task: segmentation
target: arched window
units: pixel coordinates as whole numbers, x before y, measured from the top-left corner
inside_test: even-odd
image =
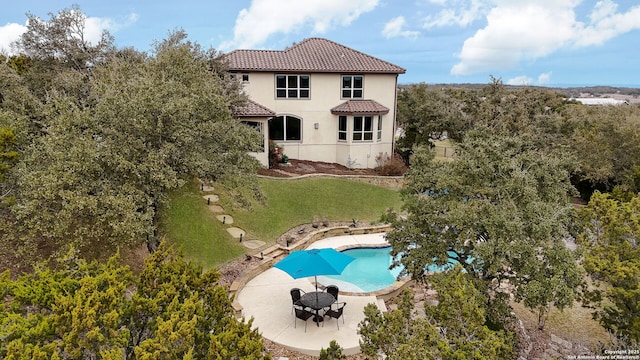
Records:
[[[301,119],[294,116],[286,115],[273,117],[269,122],[269,136],[270,140],[279,141],[301,141]]]

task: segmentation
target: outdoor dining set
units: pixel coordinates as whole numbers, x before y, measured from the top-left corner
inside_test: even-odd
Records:
[[[305,321],[305,332],[308,319],[313,318],[317,325],[323,322],[325,317],[335,318],[339,331],[339,317],[344,322],[343,312],[347,302],[338,302],[339,288],[335,285],[328,285],[323,291],[318,289],[317,275],[333,275],[340,274],[348,264],[355,259],[331,248],[323,248],[298,251],[293,252],[275,265],[275,267],[286,272],[295,279],[312,276],[316,276],[315,291],[305,292],[297,287],[290,290],[292,302],[292,312],[294,316],[294,328],[298,319]]]
[[[292,311],[294,314],[294,328],[298,318],[305,321],[305,333],[306,331],[306,321],[312,317],[318,326],[327,316],[336,319],[337,326],[339,331],[339,322],[337,321],[342,315],[347,302],[338,302],[338,287],[334,285],[330,285],[323,291],[305,292],[298,288],[294,288],[290,290],[292,302]],[[323,312],[321,316],[320,311]]]

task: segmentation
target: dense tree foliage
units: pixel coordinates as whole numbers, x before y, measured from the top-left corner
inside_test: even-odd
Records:
[[[485,311],[486,303],[481,292],[476,289],[470,276],[459,265],[451,271],[436,275],[431,279],[438,293],[439,304],[425,308],[425,314],[414,313],[413,293],[405,291],[398,309],[382,314],[372,303],[365,308],[365,318],[359,325],[359,332],[362,336],[361,349],[365,355],[375,359],[382,354],[386,359],[506,359],[514,357],[513,334],[507,331],[494,331],[485,326]]]
[[[496,133],[525,136],[537,146],[558,151],[564,143],[564,139],[572,130],[563,120],[561,112],[566,103],[560,94],[545,89],[525,88],[514,90],[507,89],[499,79],[492,78],[492,82],[480,90],[470,90],[462,88],[443,88],[429,87],[425,84],[414,85],[398,93],[398,123],[405,133],[399,140],[399,146],[406,148],[428,145],[430,139],[439,137],[445,131],[449,138],[457,142],[461,141],[469,130],[478,127],[492,128]]]
[[[12,282],[7,271],[0,278],[0,296],[3,305],[0,309],[0,357],[7,359],[67,358],[72,359],[267,359],[259,333],[251,328],[251,321],[243,322],[236,320],[226,289],[217,284],[219,276],[214,270],[205,272],[187,262],[172,248],[163,246],[146,260],[144,270],[137,276],[113,258],[106,263],[86,262],[72,253],[50,266],[41,265],[31,274],[24,275]]]
[[[613,332],[620,338],[636,344],[640,343],[640,246],[638,240],[640,236],[640,196],[636,194],[629,199],[617,199],[608,194],[596,192],[591,198],[590,203],[579,211],[583,229],[578,239],[585,252],[585,268],[597,283],[604,282],[604,286],[596,288],[590,295],[600,306],[596,312],[596,316],[605,327]]]
[[[495,288],[506,279],[515,286],[516,299],[526,299],[526,305],[544,312],[551,303],[560,308],[571,304],[576,286],[580,283],[581,275],[574,267],[573,254],[564,248],[562,238],[566,235],[570,212],[569,197],[573,189],[563,160],[534,148],[520,137],[508,137],[497,135],[489,129],[467,132],[464,141],[457,146],[455,161],[439,162],[426,150],[416,151],[411,169],[406,176],[408,183],[402,194],[407,215],[393,222],[393,230],[386,235],[393,248],[392,255],[399,255],[407,273],[418,279],[423,279],[427,267],[434,263],[441,266],[454,262],[460,263],[468,273],[489,283]]]
[[[602,191],[611,191],[616,186],[622,186],[626,191],[639,192],[637,169],[640,165],[640,136],[637,130],[640,125],[640,108],[636,106],[586,106],[577,104],[564,109],[565,116],[575,129],[570,143],[571,147],[576,154],[576,170],[574,177],[585,189],[585,197],[587,201],[592,189],[598,189]]]
[[[257,186],[250,178],[259,164],[247,153],[259,143],[258,134],[232,118],[230,109],[244,101],[237,83],[227,77],[215,51],[204,51],[179,31],[170,34],[166,40],[157,43],[152,57],[130,50],[112,51],[105,35],[102,43],[92,47],[77,32],[85,16],[73,9],[46,23],[38,23],[25,34],[20,43],[27,53],[39,61],[52,60],[50,71],[57,80],[57,84],[41,83],[43,88],[48,89],[46,98],[36,101],[38,94],[27,96],[35,105],[20,107],[18,101],[5,101],[2,107],[8,111],[0,120],[24,139],[20,160],[12,170],[11,177],[18,186],[15,190],[16,206],[12,206],[13,236],[22,248],[32,250],[44,247],[54,251],[64,244],[74,243],[82,250],[90,249],[97,252],[114,251],[117,245],[137,244],[155,236],[157,210],[164,200],[167,190],[178,188],[191,177],[230,182],[237,186]],[[12,89],[29,92],[29,79],[5,66],[1,77],[14,85]],[[58,37],[72,37],[71,42]]]
[[[332,340],[329,345],[327,349],[322,348],[319,354],[319,360],[339,360],[346,359],[346,355],[343,354],[342,350],[343,350],[335,340]]]
[[[27,31],[12,45],[21,54],[13,60],[26,59],[19,62],[13,61],[17,72],[21,75],[33,93],[45,102],[52,91],[63,92],[70,95],[80,104],[87,104],[90,100],[90,83],[93,69],[106,63],[116,50],[113,44],[114,38],[106,31],[101,34],[99,39],[90,39],[86,27],[87,18],[76,5],[71,8],[61,10],[56,14],[50,13],[47,20],[42,19],[33,14],[27,14]]]
[[[490,83],[481,89],[451,88],[440,88],[423,84],[415,85],[403,89],[398,95],[398,123],[406,134],[398,140],[399,149],[405,151],[415,146],[428,145],[431,135],[437,136],[446,130],[455,142],[461,141],[467,131],[477,127],[488,127],[499,133],[522,137],[543,152],[554,152],[560,156],[573,159],[573,165],[571,169],[572,181],[586,201],[594,190],[610,191],[616,186],[623,186],[629,191],[638,191],[640,182],[637,169],[640,156],[639,141],[636,129],[640,120],[640,106],[589,106],[570,101],[562,94],[549,89],[529,87],[513,88],[505,87],[499,79],[492,78]]]
[[[580,236],[588,251],[584,260],[585,266],[594,278],[607,282],[612,290],[595,294],[606,298],[610,304],[596,314],[605,326],[626,338],[632,338],[637,300],[634,261],[637,257],[633,230],[621,230],[621,223],[632,224],[633,197],[640,189],[640,143],[637,132],[640,110],[638,106],[588,106],[570,101],[561,94],[542,88],[507,88],[496,78],[480,90],[428,87],[423,84],[404,89],[398,96],[399,124],[407,129],[405,138],[398,144],[417,147],[407,179],[409,184],[404,193],[407,216],[394,223],[395,227],[388,237],[410,274],[422,274],[426,264],[435,263],[442,265],[450,261],[460,262],[470,274],[485,280],[490,294],[503,279],[514,286],[515,299],[537,311],[539,326],[543,327],[550,305],[562,309],[572,303],[576,290],[582,287],[582,276],[575,262],[576,253],[567,249],[561,241],[575,224],[569,216],[568,196],[574,194],[567,179],[579,190],[582,197],[588,200],[594,190],[611,191],[628,215],[614,215],[614,200],[603,201],[599,194],[594,203],[580,213],[585,229]],[[449,163],[435,162],[422,146],[429,145],[429,135],[450,130],[456,147],[456,159]],[[602,229],[613,221],[603,216],[625,218],[614,225],[621,233],[612,236]],[[489,318],[500,317],[491,307],[487,314]],[[606,214],[598,208],[608,203]]]
[[[64,9],[57,14],[49,13],[50,18],[46,21],[28,12],[27,30],[16,43],[16,47],[29,57],[33,59],[44,60],[54,60],[66,67],[78,70],[85,70],[106,61],[108,54],[114,50],[113,38],[108,32],[104,31],[96,43],[92,43],[86,32],[86,18],[77,5],[69,9]]]
[[[456,90],[441,90],[429,89],[426,84],[422,83],[401,89],[398,95],[398,102],[397,121],[404,134],[399,140],[398,147],[411,149],[415,145],[427,145],[430,139],[440,138],[446,131],[448,137],[458,141],[472,125],[464,123],[470,119],[459,109],[459,103]]]
[[[11,199],[11,187],[6,185],[5,174],[15,163],[18,157],[18,153],[15,149],[15,137],[11,128],[0,128],[0,207]]]

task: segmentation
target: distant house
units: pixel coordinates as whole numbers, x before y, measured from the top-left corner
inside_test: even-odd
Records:
[[[284,152],[289,158],[336,163],[355,168],[372,168],[376,166],[375,158],[380,154],[392,155],[394,146],[397,76],[406,72],[403,68],[329,40],[320,38],[309,38],[282,51],[262,50],[235,50],[224,56],[231,72],[242,81],[245,92],[251,100],[245,109],[237,109],[234,115],[262,132],[265,145],[263,152],[254,154],[264,166],[268,165],[267,142],[271,140],[284,147]]]
[[[626,100],[622,100],[610,98],[597,98],[593,97],[595,98],[573,98],[571,99],[586,105],[629,105],[629,102]]]

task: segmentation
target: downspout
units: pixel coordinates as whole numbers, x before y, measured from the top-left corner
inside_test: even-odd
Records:
[[[392,131],[392,154],[389,155],[392,157],[395,155],[396,143],[396,139],[395,139],[397,128],[397,105],[398,83],[398,78],[399,74],[396,74],[395,84],[394,89],[394,113]]]

